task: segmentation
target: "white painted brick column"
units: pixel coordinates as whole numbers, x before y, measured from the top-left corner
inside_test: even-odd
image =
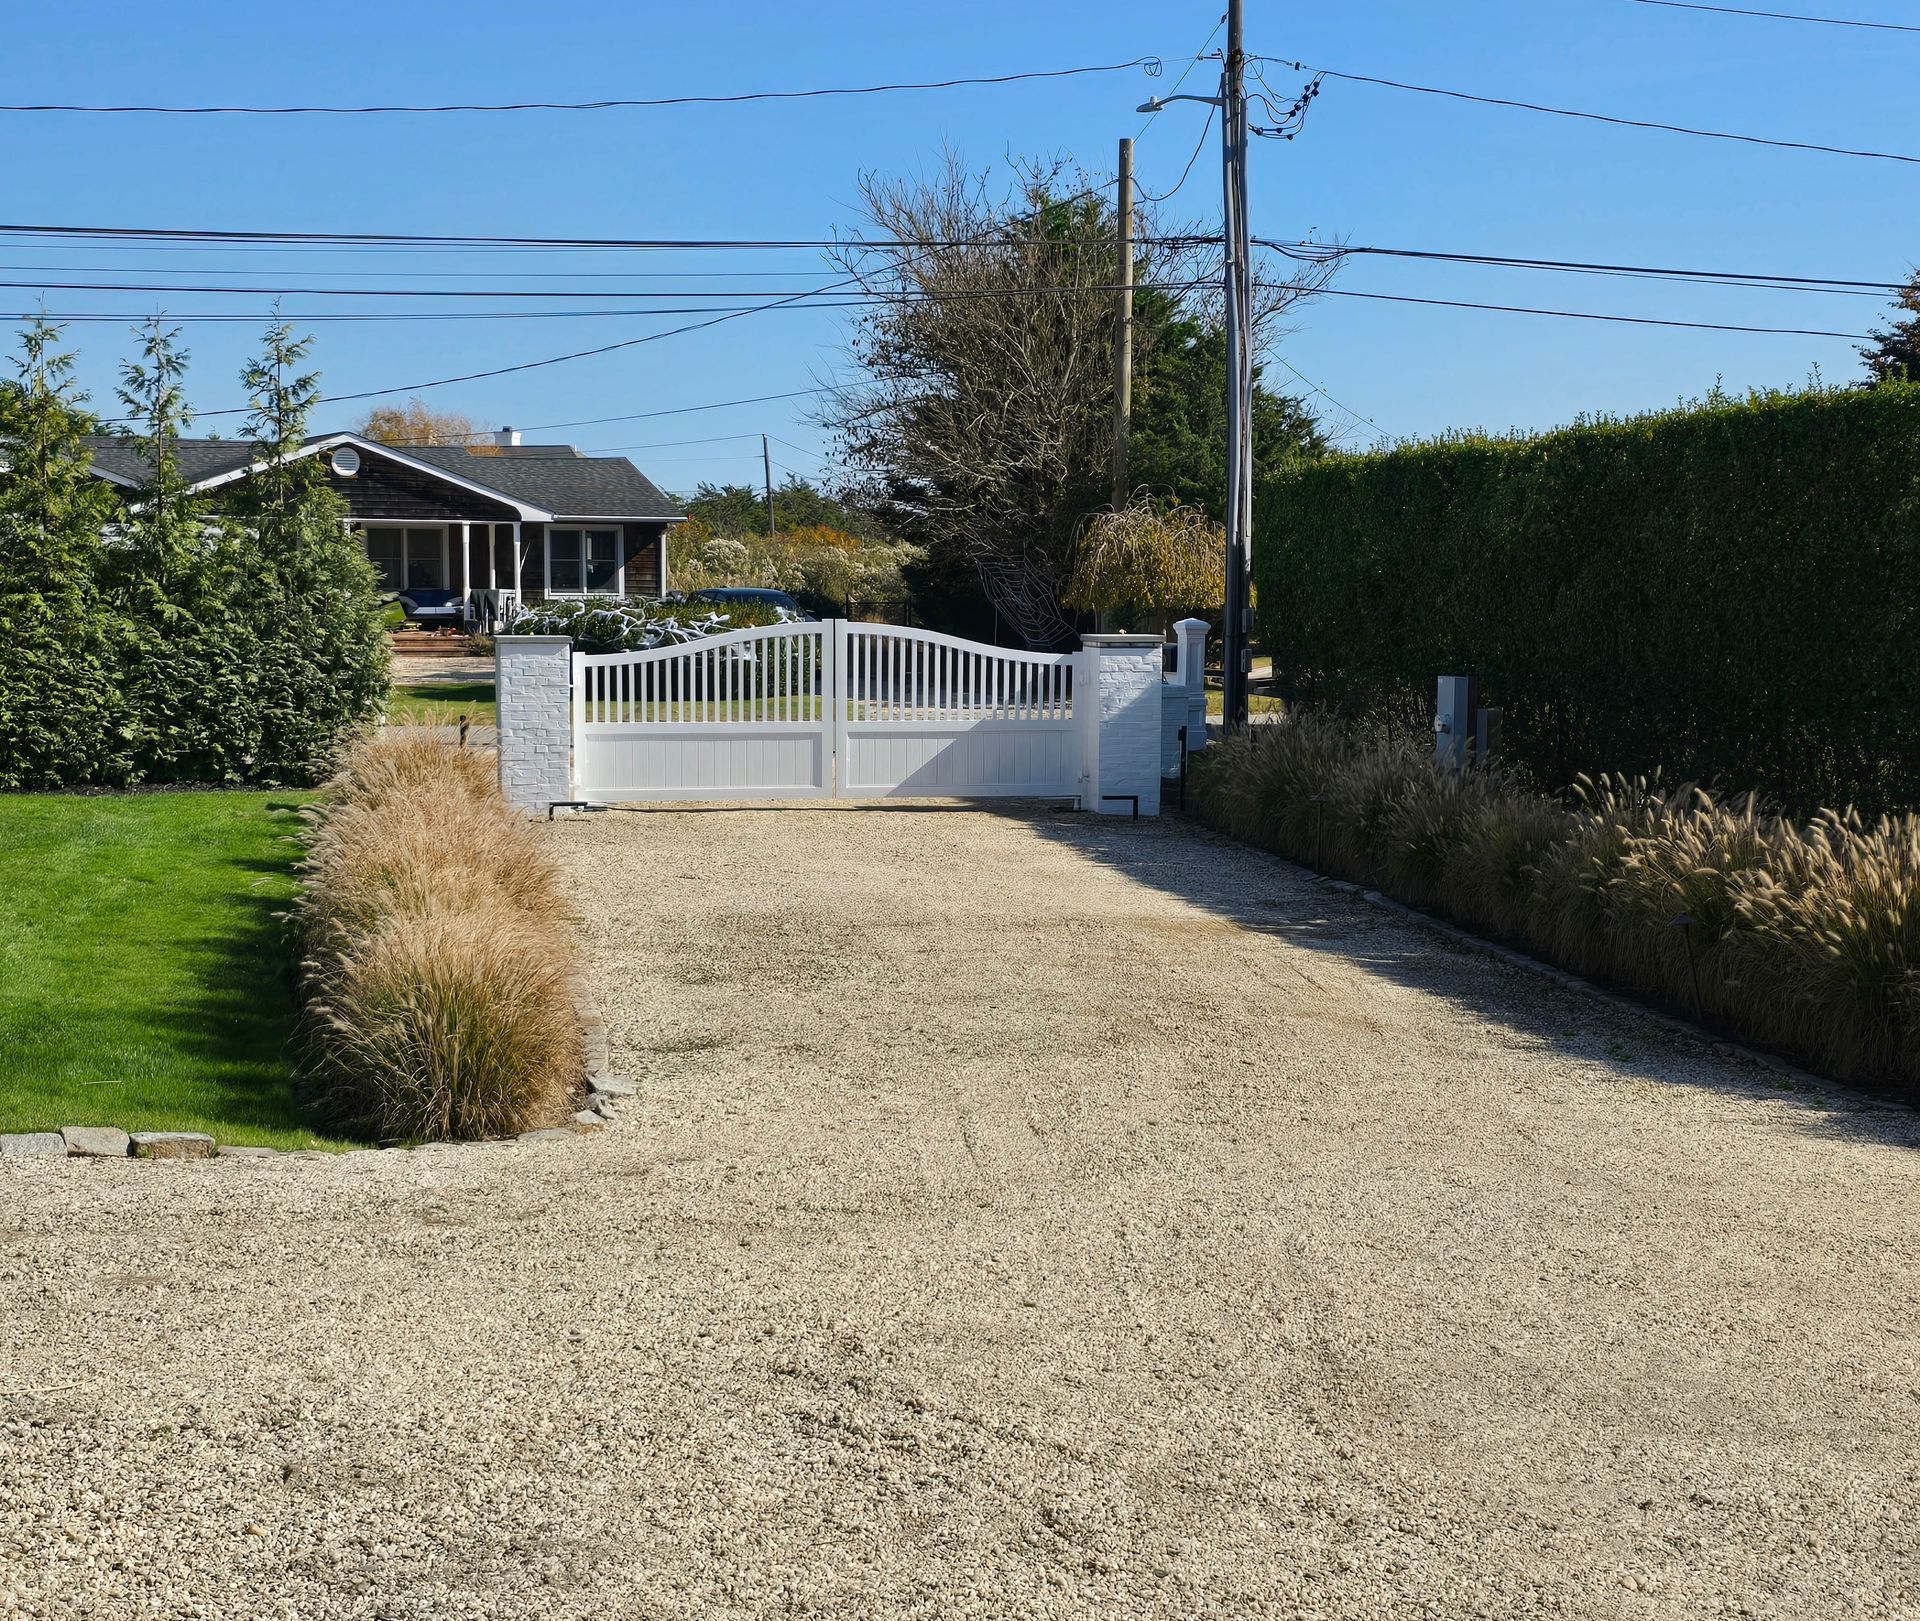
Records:
[[[563,636],[500,636],[495,638],[499,784],[505,799],[516,808],[534,813],[572,797],[571,639]]]
[[[1082,637],[1081,679],[1086,684],[1078,690],[1098,702],[1090,717],[1097,728],[1088,750],[1097,779],[1086,808],[1103,814],[1130,815],[1133,807],[1123,799],[1116,803],[1112,796],[1137,796],[1141,816],[1158,815],[1160,802],[1162,706],[1162,641],[1158,635],[1101,634]]]

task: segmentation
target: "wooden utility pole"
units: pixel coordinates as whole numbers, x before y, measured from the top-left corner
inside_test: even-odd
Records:
[[[1243,0],[1229,0],[1221,92],[1223,155],[1224,290],[1227,361],[1226,595],[1224,621],[1223,718],[1229,729],[1247,724],[1251,618],[1249,565],[1252,521],[1251,457],[1252,333],[1251,265],[1247,205],[1247,159],[1248,121],[1244,79],[1245,58],[1242,40]]]
[[[770,542],[777,538],[771,477],[771,463],[767,436],[762,434],[763,470],[767,510],[767,531]]]
[[[1118,150],[1118,190],[1117,213],[1118,235],[1115,337],[1115,395],[1112,458],[1112,506],[1119,512],[1129,501],[1128,452],[1132,386],[1133,340],[1134,235],[1133,139],[1121,138]]]

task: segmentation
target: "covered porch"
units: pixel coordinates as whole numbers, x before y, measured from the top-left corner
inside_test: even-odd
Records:
[[[409,617],[488,623],[514,604],[545,599],[592,596],[658,596],[663,586],[664,526],[621,522],[535,522],[489,518],[397,519],[355,518],[349,520],[386,590],[408,605]]]

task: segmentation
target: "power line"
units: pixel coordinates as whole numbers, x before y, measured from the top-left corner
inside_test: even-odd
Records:
[[[1024,238],[998,235],[970,237],[878,240],[850,237],[792,239],[708,238],[585,238],[359,232],[336,233],[167,227],[131,227],[0,224],[0,236],[89,240],[116,239],[131,243],[163,242],[202,245],[263,244],[328,248],[386,246],[407,248],[450,246],[480,249],[513,248],[577,251],[745,251],[856,250],[894,252],[985,246],[1062,246],[1058,239],[1047,237]],[[1141,239],[1158,244],[1175,245],[1199,242],[1209,238],[1187,234]],[[1097,194],[1112,180],[1063,201],[1072,202]]]
[[[1854,149],[1823,144],[1693,127],[1490,96],[1323,68],[1277,58],[1260,58],[1281,63],[1293,70],[1335,79],[1485,105],[1524,110],[1607,125],[1665,132],[1728,142],[1910,164],[1920,164],[1920,156],[1866,149]]]
[[[0,289],[39,291],[142,293],[270,297],[295,296],[365,299],[558,299],[584,301],[631,299],[671,299],[691,297],[798,300],[829,294],[844,286],[845,281],[779,293],[767,288],[740,292],[707,289],[647,290],[376,288],[338,288],[303,286],[252,287],[224,285],[130,282],[71,282],[36,280],[32,281],[0,281]],[[1037,297],[1116,291],[1118,283],[1088,283],[1084,284],[1012,286],[866,293],[863,299],[909,299],[991,297]]]
[[[1709,13],[1819,24],[1869,30],[1920,33],[1920,25],[1894,23],[1822,16],[1699,3],[1694,0],[1633,0],[1633,3]]]
[[[797,294],[725,311],[691,323],[589,348],[444,378],[344,394],[317,396],[313,404],[349,403],[399,394],[418,394],[426,390],[519,373],[613,353],[713,327],[735,319],[788,307],[800,301]],[[813,291],[819,293],[864,285],[862,276],[857,273]],[[198,412],[200,419],[251,414],[251,406]],[[982,239],[973,237],[953,245],[979,246]],[[933,250],[931,243],[913,257],[924,260]],[[1100,187],[1083,190],[1079,197],[1096,195]]]
[[[1750,285],[1780,291],[1857,292],[1874,296],[1901,291],[1902,282],[1773,273],[1562,260],[1364,245],[1356,246],[1258,239],[1258,243],[1293,258],[1323,263],[1348,255],[1390,257],[1500,267],[1659,278],[1713,285]]]
[[[698,274],[702,279],[761,280],[790,277],[794,268],[758,270],[663,270],[573,271],[541,269],[520,272],[505,269],[464,271],[435,268],[398,270],[313,268],[299,274],[329,278],[396,279],[434,276],[443,279],[473,280],[540,277],[563,280],[668,280]],[[75,264],[0,264],[0,273],[187,275],[209,273],[168,267],[137,267],[130,271],[126,265]],[[230,273],[246,275],[269,274],[240,268]],[[129,244],[124,251],[142,251],[141,245]],[[766,296],[764,289],[738,296]],[[154,243],[152,251],[164,251],[164,245]]]
[[[1385,438],[1387,432],[1374,420],[1346,405],[1284,358],[1276,354],[1270,357],[1299,381],[1307,386],[1312,394],[1320,396],[1355,421],[1364,423]]]
[[[1683,329],[1832,338],[1863,342],[1873,341],[1871,334],[1826,330],[1692,321],[1496,304],[1330,288],[1321,288],[1313,296],[1339,297],[1507,313],[1515,313],[1581,320]]]
[[[573,102],[550,101],[486,103],[268,106],[264,105],[182,105],[0,104],[0,113],[159,114],[172,115],[250,115],[257,116],[486,113],[542,111],[575,112],[797,100],[976,87],[1114,73],[1140,68],[1157,78],[1165,68],[1161,58],[1148,55],[1123,62],[933,81],[897,82],[873,85],[646,98],[611,98]]]
[[[1210,107],[1199,138],[1190,155],[1178,181],[1167,192],[1157,195],[1142,192],[1142,200],[1151,203],[1162,203],[1168,200],[1184,187],[1207,140],[1218,109]]]
[[[838,392],[838,385],[820,385],[814,387],[775,394],[607,417],[537,425],[528,431],[544,431],[659,418],[802,397],[816,394]]]

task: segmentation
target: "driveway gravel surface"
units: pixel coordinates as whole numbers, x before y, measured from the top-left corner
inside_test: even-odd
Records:
[[[1651,1617],[1908,1618],[1920,1613],[1920,1337],[1914,1305],[1920,1134],[1913,1113],[1835,1092],[1782,1091],[1771,1073],[1312,883],[1290,866],[1179,826],[1022,811],[920,808],[612,812],[540,829],[569,868],[618,1065],[641,1084],[617,1126],[570,1142],[184,1163],[9,1160],[0,1171],[0,1615],[36,1617]]]

